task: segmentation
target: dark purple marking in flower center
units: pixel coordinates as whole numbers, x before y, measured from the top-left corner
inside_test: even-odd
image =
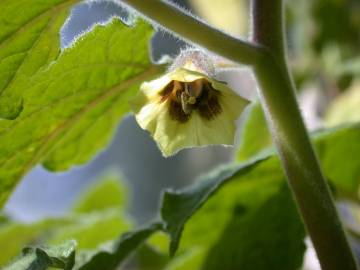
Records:
[[[219,102],[220,92],[212,87],[211,83],[204,79],[199,79],[192,82],[171,81],[160,93],[160,102],[168,101],[169,107],[169,113],[171,118],[182,123],[186,123],[190,118],[193,111],[197,111],[201,117],[207,120],[211,120],[221,113],[222,109]]]

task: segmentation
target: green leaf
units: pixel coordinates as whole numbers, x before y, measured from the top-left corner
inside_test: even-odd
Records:
[[[233,177],[235,178],[246,174],[258,164],[266,158],[262,156],[258,158],[240,165],[234,166],[233,165],[224,167],[207,176],[203,179],[199,180],[200,184],[193,187],[180,193],[173,193],[167,192],[164,194],[161,211],[162,217],[166,225],[166,231],[170,233],[171,237],[170,254],[173,255],[177,249],[183,228],[188,219],[201,207],[203,203],[211,197],[225,182]]]
[[[24,246],[36,243],[44,243],[54,245],[60,244],[69,239],[75,239],[77,243],[77,250],[97,248],[100,244],[118,238],[119,235],[128,231],[132,227],[132,222],[124,211],[126,189],[122,185],[118,178],[112,177],[106,177],[97,182],[85,191],[80,199],[75,205],[78,212],[69,214],[61,218],[46,220],[31,224],[20,224],[10,220],[0,227],[0,247],[6,247],[0,251],[0,266],[5,264],[15,257]],[[101,197],[103,197],[106,203],[101,203]],[[121,196],[121,199],[116,199],[116,196]],[[89,201],[94,199],[94,202]]]
[[[162,228],[162,224],[155,223],[143,229],[127,233],[122,235],[120,239],[100,248],[99,250],[87,252],[80,254],[81,257],[77,261],[74,269],[85,270],[97,270],[101,268],[103,270],[111,270],[115,269],[119,265],[133,252],[152,234],[156,231]]]
[[[236,153],[236,159],[240,161],[248,160],[250,158],[254,156],[271,145],[272,141],[261,105],[259,102],[254,102],[250,107],[245,120],[242,126],[242,131],[239,137],[240,139],[240,144]]]
[[[52,63],[32,77],[27,89],[23,94],[24,108],[20,116],[14,121],[5,120],[0,122],[0,205],[2,205],[19,179],[36,164],[42,161],[47,168],[53,170],[65,170],[75,164],[82,164],[88,160],[108,143],[119,120],[129,111],[128,99],[135,95],[141,82],[150,79],[161,70],[151,65],[148,55],[148,42],[152,34],[152,28],[143,22],[136,23],[136,27],[130,27],[115,18],[106,25],[97,25],[88,33],[79,38],[73,46],[61,52],[56,61]]]
[[[359,198],[358,192],[360,185],[360,160],[358,157],[360,150],[360,123],[356,123],[333,128],[317,132],[316,136],[315,144],[318,156],[321,162],[322,167],[326,177],[335,185],[336,191],[338,194],[343,193],[351,197],[348,198]]]
[[[107,209],[109,210],[89,214],[76,216],[73,218],[73,222],[67,225],[60,227],[53,231],[52,236],[46,241],[52,244],[57,244],[69,239],[75,239],[78,244],[78,249],[90,249],[95,248],[101,243],[112,240],[118,237],[118,235],[127,231],[131,228],[132,223],[127,215],[126,215],[118,209]]]
[[[75,239],[78,244],[77,246],[78,250],[85,249],[92,249],[96,248],[103,243],[118,238],[118,236],[130,230],[133,222],[125,212],[125,206],[127,202],[127,190],[118,177],[105,177],[91,185],[88,189],[84,191],[82,195],[75,204],[75,214],[71,216],[72,222],[60,227],[57,227],[48,238],[47,242],[51,244],[57,244],[69,239]]]
[[[106,209],[113,208],[124,209],[126,206],[128,200],[127,195],[127,189],[122,185],[123,181],[119,181],[118,177],[107,177],[93,185],[87,190],[84,193],[77,201],[74,207],[74,211],[80,213],[89,213],[95,211],[101,211]]]
[[[114,269],[128,258],[149,236],[158,230],[162,229],[162,224],[156,223],[145,228],[130,232],[125,233],[120,236],[119,240],[114,240],[100,246],[95,249],[90,250],[77,247],[77,255],[75,259],[75,251],[76,241],[67,241],[63,244],[44,247],[25,248],[21,257],[15,260],[8,266],[3,269],[6,270],[44,270],[50,267],[58,268],[66,270],[77,269],[85,270],[96,269],[112,270]],[[158,264],[164,265],[161,261],[157,261]],[[88,236],[94,237],[93,233]],[[118,237],[114,237],[111,239],[115,239]]]
[[[61,219],[55,220],[47,220],[31,224],[22,224],[8,220],[8,222],[0,227],[0,247],[7,247],[5,248],[1,248],[0,257],[0,266],[3,266],[16,256],[23,247],[32,243],[37,243],[39,239],[44,238],[47,233],[54,227],[62,227],[66,225],[71,220]]]
[[[171,253],[176,248],[182,231],[182,245],[180,249],[180,259],[170,269],[265,269],[283,269],[292,270],[301,266],[302,258],[305,247],[303,241],[305,234],[300,220],[288,189],[283,187],[285,181],[282,172],[278,168],[279,164],[276,158],[267,159],[263,156],[243,165],[226,167],[216,174],[209,175],[193,187],[178,193],[166,193],[164,197],[162,214],[167,230],[171,237]],[[288,252],[284,256],[280,257],[284,249]],[[196,247],[192,252],[186,250]],[[255,258],[263,258],[260,260],[252,260]],[[193,253],[190,257],[187,253]]]
[[[22,248],[23,248],[24,244],[28,244],[36,238],[41,232],[43,228],[40,224],[32,225],[33,226],[28,225],[16,224],[11,223],[5,225],[0,228],[0,246],[3,247],[6,245],[6,248],[2,248],[0,254],[0,266],[4,265],[11,259],[17,255]]]
[[[326,113],[325,121],[328,126],[332,126],[341,124],[346,123],[356,122],[360,121],[360,80],[354,82],[350,89],[338,96],[330,105]],[[358,72],[360,72],[360,67]]]
[[[319,157],[324,171],[327,177],[335,186],[338,192],[354,198],[358,197],[357,193],[360,183],[360,161],[357,157],[360,150],[360,123],[354,123],[316,131],[311,134],[314,142],[317,154]],[[246,160],[260,153],[271,151],[269,147],[271,144],[271,136],[267,128],[267,125],[262,110],[259,104],[255,103],[250,109],[244,123],[240,138],[241,142],[236,153],[237,160],[242,161]],[[341,119],[355,120],[356,116],[352,113],[351,118],[347,117]],[[357,85],[355,82],[354,86],[356,89]],[[340,111],[347,111],[345,109]]]
[[[0,213],[0,229],[1,229],[3,225],[7,224],[9,220],[9,217],[5,214],[1,212]]]
[[[248,201],[243,207],[240,203],[234,210],[231,219],[227,224],[220,237],[207,254],[203,269],[211,270],[220,269],[240,269],[263,270],[261,269],[292,270],[299,269],[302,263],[305,246],[303,242],[305,235],[304,229],[291,195],[285,182],[281,189],[259,205],[247,207]],[[254,189],[253,193],[258,192]]]
[[[7,0],[0,1],[0,111],[0,118],[15,119],[22,110],[22,95],[27,89],[28,81],[40,70],[47,66],[58,57],[60,50],[60,36],[59,31],[68,15],[70,7],[80,0],[21,0],[17,1]]]
[[[166,267],[170,260],[168,254],[163,253],[159,251],[150,245],[145,244],[143,245],[137,249],[135,259],[136,262],[139,270],[158,270],[163,269]]]
[[[305,233],[288,189],[284,186],[286,182],[279,162],[273,150],[270,149],[239,165],[230,165],[215,171],[192,186],[182,191],[165,193],[162,208],[162,217],[164,221],[166,230],[171,237],[170,248],[170,253],[174,253],[178,247],[181,236],[181,246],[175,262],[170,263],[169,269],[245,269],[296,269],[301,266],[302,258],[305,247],[303,241]],[[345,190],[356,195],[359,185],[360,161],[355,157],[360,145],[360,124],[316,132],[314,139],[325,173],[334,184],[338,190]],[[150,242],[158,248],[162,248],[155,237]]]
[[[66,270],[71,270],[75,263],[75,253],[76,241],[68,241],[63,244],[58,246],[50,247],[32,247],[24,248],[22,257],[17,260],[3,270],[45,270],[51,267],[58,268]]]

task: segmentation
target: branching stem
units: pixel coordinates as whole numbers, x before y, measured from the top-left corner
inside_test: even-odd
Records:
[[[155,23],[160,25],[169,31],[183,39],[201,46],[210,51],[236,62],[248,65],[255,65],[263,53],[263,49],[255,44],[250,43],[225,34],[221,31],[211,27],[207,24],[181,11],[174,5],[158,0],[122,0],[122,2],[127,4]]]
[[[291,188],[309,234],[312,240],[323,270],[356,270],[357,266],[340,221],[331,194],[321,170],[302,119],[295,95],[295,88],[286,61],[286,50],[284,45],[283,0],[252,0],[253,42],[246,42],[227,35],[188,15],[174,6],[159,0],[121,0],[137,10],[151,20],[191,42],[199,45],[219,55],[241,64],[252,65],[259,84],[259,94],[271,132]]]
[[[253,40],[267,48],[271,53],[263,59],[262,63],[255,66],[255,73],[260,86],[259,91],[261,102],[266,113],[268,123],[288,180],[307,229],[317,253],[321,266],[323,270],[356,270],[357,266],[335,207],[331,194],[321,170],[302,119],[295,95],[295,88],[287,66],[286,57],[283,17],[283,0],[253,0],[252,6],[253,24]]]

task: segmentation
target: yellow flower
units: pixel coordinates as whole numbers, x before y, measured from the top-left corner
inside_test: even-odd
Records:
[[[234,144],[234,139],[236,128],[235,121],[240,115],[248,103],[248,101],[238,95],[225,84],[213,79],[201,72],[200,73],[198,68],[191,64],[187,64],[182,67],[174,70],[155,80],[148,82],[144,82],[141,86],[139,94],[131,103],[137,121],[140,127],[150,132],[157,143],[164,156],[170,156],[182,149],[191,147],[217,144],[230,145]]]

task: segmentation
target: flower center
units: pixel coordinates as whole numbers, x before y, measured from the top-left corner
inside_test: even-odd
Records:
[[[197,111],[201,117],[207,120],[211,120],[221,113],[222,110],[219,101],[220,92],[212,87],[211,83],[204,79],[199,79],[192,82],[171,81],[160,93],[161,98],[160,102],[169,101],[169,113],[172,119],[184,123],[188,121],[193,111]]]

